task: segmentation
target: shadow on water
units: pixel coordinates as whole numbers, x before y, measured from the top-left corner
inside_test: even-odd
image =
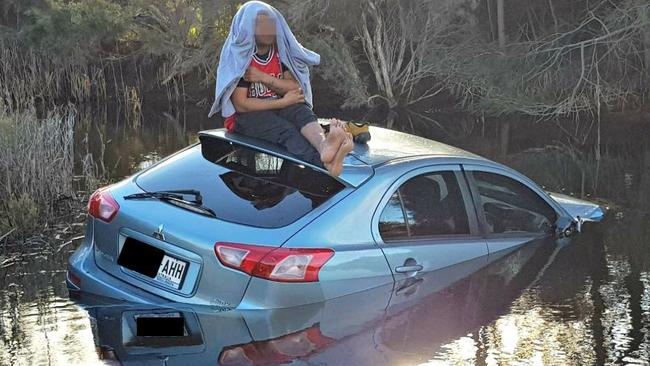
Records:
[[[611,211],[605,222],[590,227],[566,245],[543,242],[439,270],[403,288],[384,287],[318,304],[267,311],[239,311],[217,312],[203,308],[153,308],[85,296],[70,301],[64,282],[67,257],[75,250],[82,226],[70,226],[44,245],[18,250],[9,246],[0,253],[0,365],[73,365],[114,364],[189,365],[216,364],[235,365],[258,364],[356,364],[360,365],[521,364],[580,365],[626,363],[646,364],[650,357],[650,251],[646,248],[650,235],[650,216],[642,203],[650,198],[650,156],[645,145],[637,148],[647,160],[625,165],[622,170],[602,177],[601,185],[619,186],[627,207]],[[206,119],[203,111],[147,112],[147,123],[136,127],[121,119],[119,110],[108,108],[104,111],[81,111],[76,133],[77,174],[93,171],[97,178],[118,180],[193,142],[197,131],[218,123]],[[547,185],[561,186],[555,173],[546,175],[537,155],[517,154],[518,168]]]

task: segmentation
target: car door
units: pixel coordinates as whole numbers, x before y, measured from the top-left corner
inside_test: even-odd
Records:
[[[558,218],[557,212],[543,196],[541,190],[537,187],[507,170],[479,165],[463,165],[464,170],[475,202],[480,226],[485,236],[490,254],[501,251],[514,249],[522,245],[554,235],[555,226]]]
[[[429,167],[416,169],[402,176],[391,186],[382,199],[373,218],[373,236],[384,253],[398,286],[436,270],[487,255],[488,251],[485,240],[480,234],[476,214],[471,200],[471,196],[462,172],[460,165],[437,165]]]

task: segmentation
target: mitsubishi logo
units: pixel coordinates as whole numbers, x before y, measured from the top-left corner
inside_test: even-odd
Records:
[[[164,228],[163,224],[160,224],[158,227],[157,231],[156,231],[152,234],[154,238],[156,238],[160,240],[165,240],[165,237],[163,233]]]

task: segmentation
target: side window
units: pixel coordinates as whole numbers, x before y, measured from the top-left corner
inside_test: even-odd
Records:
[[[555,210],[536,193],[525,185],[513,179],[498,174],[474,171],[473,176],[476,182],[487,224],[491,233],[525,232],[538,233],[548,232],[557,220]]]
[[[417,176],[407,181],[394,194],[384,209],[380,218],[379,229],[382,239],[387,241],[401,239],[441,235],[470,234],[468,218],[460,188],[453,172],[438,172]]]
[[[387,204],[382,212],[379,223],[379,229],[382,239],[387,241],[391,239],[399,239],[408,237],[408,230],[398,191],[396,191]]]

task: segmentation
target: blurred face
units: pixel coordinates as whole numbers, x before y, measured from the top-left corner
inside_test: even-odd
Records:
[[[267,46],[273,45],[276,41],[276,30],[275,19],[272,18],[265,14],[259,14],[256,19],[255,36],[257,44]]]

